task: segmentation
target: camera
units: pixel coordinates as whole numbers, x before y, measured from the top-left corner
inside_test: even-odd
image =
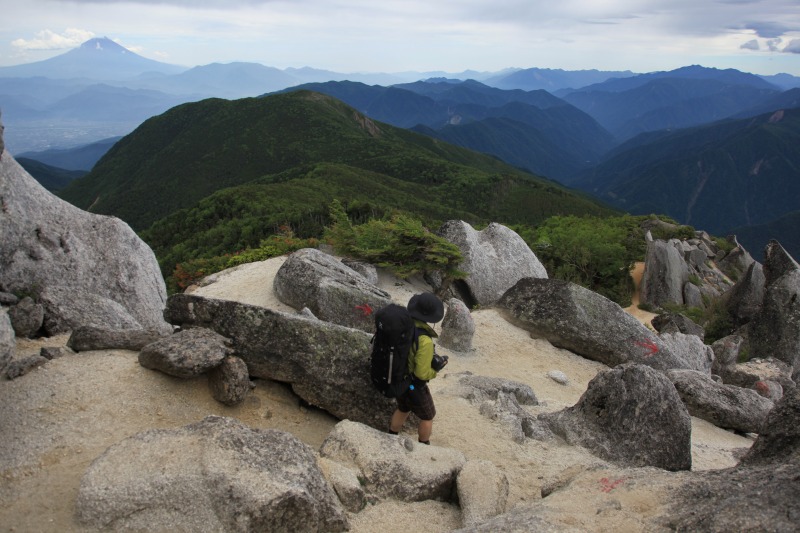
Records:
[[[431,364],[431,366],[434,370],[438,372],[444,368],[447,364],[449,360],[448,356],[442,356],[438,354],[434,354]]]

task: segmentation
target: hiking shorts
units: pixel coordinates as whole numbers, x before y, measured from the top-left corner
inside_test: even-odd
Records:
[[[413,412],[419,419],[427,421],[432,420],[435,416],[436,412],[432,396],[427,383],[416,383],[413,390],[409,389],[402,395],[397,398],[398,410],[404,413]]]

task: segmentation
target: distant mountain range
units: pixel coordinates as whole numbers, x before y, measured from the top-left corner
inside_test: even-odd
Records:
[[[362,74],[342,74],[309,68],[281,70],[251,63],[212,64],[188,69],[147,61],[105,39],[96,39],[73,51],[45,62],[0,69],[0,106],[6,126],[6,146],[15,153],[21,145],[40,151],[49,146],[78,146],[131,131],[143,121],[181,103],[198,101],[212,95],[233,98],[286,91],[311,90],[338,98],[368,117],[496,157],[517,167],[585,190],[620,208],[639,213],[659,212],[718,234],[755,225],[774,229],[779,240],[792,242],[791,226],[776,221],[800,209],[793,183],[797,183],[797,140],[794,132],[795,110],[800,104],[800,78],[787,75],[757,76],[739,71],[690,66],[667,72],[648,73],[511,69],[501,72]],[[95,73],[93,78],[22,77],[70,72]],[[207,123],[209,129],[229,127],[225,123]],[[780,111],[782,120],[769,122]]]
[[[311,90],[335,97],[373,118],[400,127],[408,128],[474,150],[491,154],[528,171],[560,181],[599,161],[601,156],[614,146],[613,139],[592,117],[544,90],[527,91],[497,89],[472,80],[458,82],[435,80],[397,85],[391,87],[371,86],[354,82],[333,82],[305,84],[282,91]]]
[[[210,97],[235,98],[255,96],[307,83],[334,81],[352,81],[370,85],[390,86],[434,78],[465,80],[473,79],[496,88],[551,91],[573,90],[612,79],[636,77],[632,72],[586,70],[570,71],[555,69],[508,69],[496,72],[465,71],[461,72],[339,73],[306,67],[279,69],[254,63],[211,64],[188,68],[146,59],[106,38],[90,39],[80,47],[45,61],[0,68],[0,108],[6,128],[6,145],[12,153],[78,146],[109,137],[127,134],[149,117],[163,112],[175,105]],[[763,78],[782,88],[800,87],[800,78],[786,75]],[[105,105],[100,109],[92,108],[91,96],[100,92],[104,101],[112,103],[118,90],[119,105]],[[68,98],[82,92],[87,98]],[[61,127],[46,127],[56,121]]]
[[[617,153],[578,179],[573,184],[618,207],[634,214],[664,213],[682,222],[716,233],[725,233],[737,227],[767,223],[800,208],[800,109],[786,109],[747,119],[723,121],[708,125],[640,138],[627,149],[619,148]]]

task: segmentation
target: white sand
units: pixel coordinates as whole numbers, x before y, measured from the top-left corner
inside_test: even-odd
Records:
[[[182,381],[139,366],[136,352],[118,350],[86,352],[53,361],[14,381],[0,381],[0,403],[3,407],[0,430],[0,531],[81,531],[72,514],[81,476],[91,461],[111,445],[128,436],[147,429],[186,425],[211,414],[236,417],[252,427],[282,429],[317,449],[337,420],[322,411],[304,408],[286,386],[261,379],[244,404],[227,408],[212,399],[205,377]],[[644,531],[646,517],[657,514],[663,504],[658,490],[642,488],[666,475],[654,469],[623,470],[609,465],[581,449],[557,443],[528,440],[522,444],[513,443],[505,427],[479,414],[477,406],[447,392],[460,371],[512,379],[530,384],[542,405],[529,408],[534,414],[573,405],[585,390],[588,382],[604,366],[555,347],[507,323],[492,308],[472,312],[476,327],[472,353],[461,354],[438,348],[450,356],[450,364],[431,385],[437,408],[432,444],[456,448],[469,459],[488,459],[506,473],[510,482],[509,508],[541,499],[541,488],[571,478],[570,493],[555,493],[546,499],[550,518],[581,531]],[[352,531],[392,533],[421,528],[433,532],[461,528],[459,507],[441,502],[407,504],[385,501],[350,516]],[[217,274],[204,286],[190,289],[194,294],[240,301],[284,311],[293,311],[277,300],[272,290],[272,278],[284,259],[277,258]],[[735,464],[734,453],[751,445],[752,441],[693,418],[693,470],[726,468]],[[406,304],[411,295],[429,288],[420,278],[403,281],[381,272],[379,284],[397,303]],[[33,341],[18,340],[17,356],[35,352],[43,345],[64,345],[66,337]],[[569,385],[560,385],[546,376],[549,370],[560,370],[569,377]]]

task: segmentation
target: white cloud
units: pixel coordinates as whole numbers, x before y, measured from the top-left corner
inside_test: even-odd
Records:
[[[25,50],[57,50],[73,48],[94,37],[94,33],[90,31],[73,28],[67,28],[64,32],[60,34],[47,29],[40,31],[35,34],[35,38],[28,40],[20,38],[11,42],[12,46],[18,49]]]

